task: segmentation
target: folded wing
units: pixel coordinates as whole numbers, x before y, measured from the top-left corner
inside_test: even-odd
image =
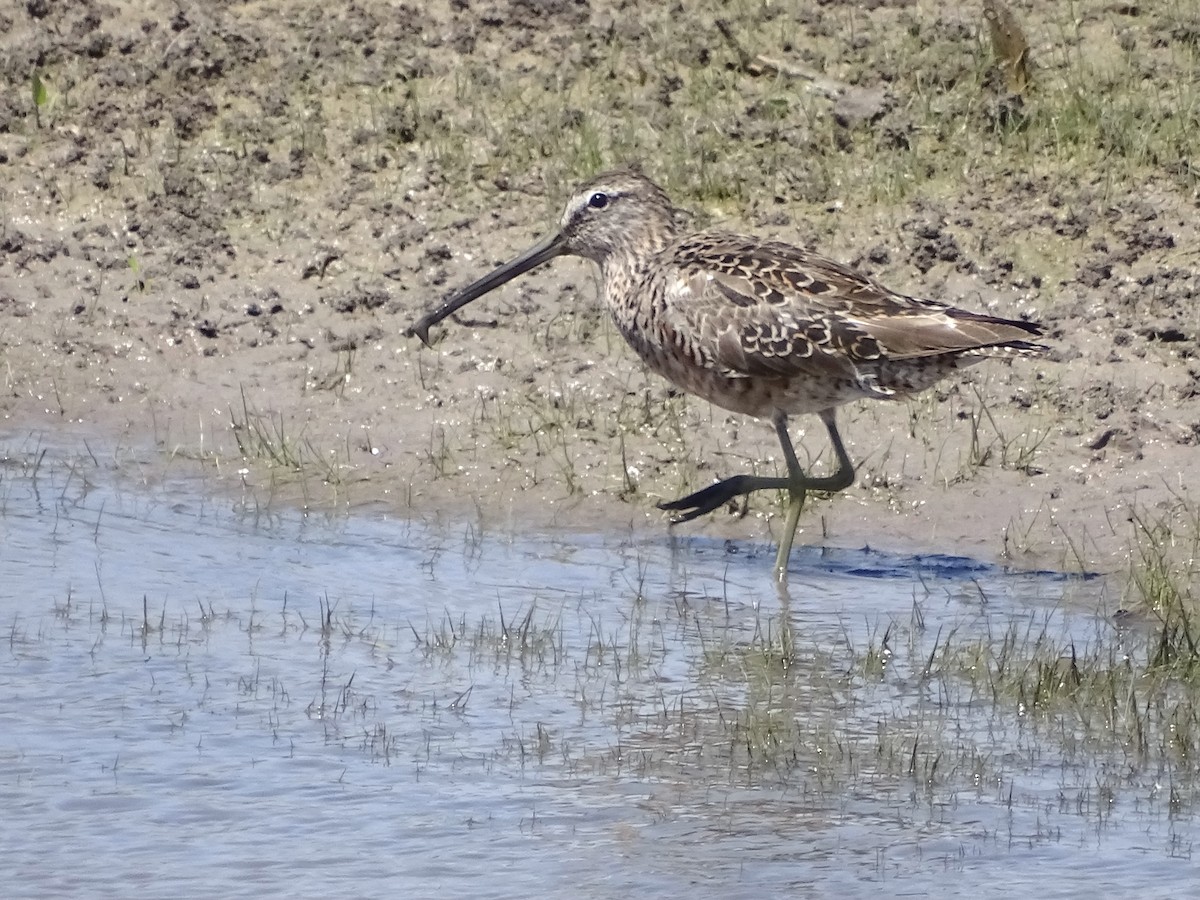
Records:
[[[698,344],[717,348],[711,361],[727,374],[751,377],[860,377],[870,364],[987,351],[1035,352],[1043,348],[1028,340],[1042,333],[1038,325],[969,312],[942,303],[900,295],[842,264],[783,243],[754,241],[733,235],[712,234],[689,239],[676,246],[665,292],[664,324],[679,334],[696,336]]]

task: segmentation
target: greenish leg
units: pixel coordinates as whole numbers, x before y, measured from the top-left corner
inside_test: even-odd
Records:
[[[827,429],[838,464],[837,470],[831,476],[819,477],[806,476],[799,465],[787,428],[787,415],[781,412],[772,418],[784,453],[788,473],[786,477],[743,475],[733,476],[675,501],[660,503],[659,508],[678,513],[671,519],[672,525],[685,522],[714,511],[736,497],[762,490],[787,490],[789,495],[788,512],[775,563],[775,577],[781,583],[785,580],[787,565],[807,491],[836,492],[853,485],[855,472],[837,428],[833,408],[818,413]]]
[[[806,490],[802,483],[804,479],[787,427],[787,415],[781,412],[774,417],[774,423],[783,451],[788,472],[789,485],[788,490],[789,497],[788,510],[775,561],[774,573],[777,583],[785,584],[787,576],[787,567],[794,542],[794,538],[806,496]]]
[[[775,580],[781,584],[786,582],[787,576],[787,566],[792,548],[795,534],[806,496],[806,491],[802,488],[798,490],[789,490],[789,502],[787,516],[777,552],[774,569]]]
[[[787,428],[787,415],[781,412],[777,413],[773,420],[783,451],[788,471],[787,488],[789,495],[788,510],[776,557],[774,572],[777,583],[786,583],[788,563],[796,532],[808,489],[839,491],[853,483],[854,470],[837,429],[833,410],[821,411],[820,416],[826,427],[838,461],[838,471],[824,479],[805,476],[799,464]]]

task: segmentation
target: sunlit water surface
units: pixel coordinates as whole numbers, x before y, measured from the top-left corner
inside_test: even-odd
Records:
[[[771,548],[666,536],[489,533],[472,523],[435,527],[387,517],[311,516],[219,495],[202,475],[145,483],[86,454],[70,456],[11,438],[0,474],[0,880],[7,896],[445,896],[710,897],[927,895],[1080,896],[1080,892],[1183,897],[1194,889],[1192,809],[1167,801],[1169,774],[1131,774],[1118,755],[1088,756],[1050,723],[1034,728],[975,693],[921,677],[926,656],[946,640],[1048,632],[1091,640],[1104,604],[1101,581],[1012,573],[960,559],[895,557],[866,551],[797,551],[788,601],[771,585]],[[864,678],[862,657],[889,637],[878,675]],[[791,665],[772,650],[792,640]]]

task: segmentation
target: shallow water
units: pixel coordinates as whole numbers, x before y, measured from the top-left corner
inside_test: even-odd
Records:
[[[1077,896],[1083,883],[1092,891],[1180,897],[1193,889],[1194,810],[1175,795],[1181,773],[1149,771],[1110,749],[1091,752],[1068,725],[1004,712],[965,681],[929,676],[926,658],[948,642],[1044,634],[1088,644],[1103,624],[1104,583],[1047,573],[1018,575],[963,559],[898,557],[866,551],[798,551],[788,599],[770,583],[771,548],[651,535],[492,534],[475,523],[435,526],[381,517],[264,512],[260,497],[219,494],[203,474],[139,481],[137,465],[116,466],[16,435],[0,439],[0,620],[8,634],[0,646],[0,879],[18,895],[427,896],[453,891],[484,898],[534,895],[708,897],[920,895]],[[886,660],[875,672],[862,660],[888,633]]]

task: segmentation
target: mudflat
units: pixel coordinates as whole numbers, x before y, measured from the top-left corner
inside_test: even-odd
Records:
[[[190,459],[282,502],[454,517],[528,528],[666,529],[656,504],[737,472],[779,473],[784,466],[771,428],[685,396],[643,368],[606,319],[590,264],[566,259],[532,272],[441,325],[433,351],[404,332],[425,310],[551,230],[573,185],[600,170],[636,160],[697,223],[789,241],[847,262],[901,292],[1046,325],[1049,358],[982,365],[909,401],[848,406],[839,416],[858,479],[845,493],[809,502],[798,541],[960,554],[1030,566],[1129,572],[1149,544],[1194,543],[1200,507],[1189,482],[1200,469],[1200,271],[1196,227],[1200,193],[1200,15],[1179,4],[1011,3],[1030,45],[1028,83],[1017,83],[998,60],[981,10],[914,3],[633,6],[596,0],[322,4],[300,1],[198,4],[28,1],[0,10],[0,413],[8,434],[67,433],[154,448],[165,466]],[[782,520],[777,496],[763,496],[680,528],[739,540],[768,541]],[[832,463],[819,421],[793,422],[801,459],[818,475]]]

